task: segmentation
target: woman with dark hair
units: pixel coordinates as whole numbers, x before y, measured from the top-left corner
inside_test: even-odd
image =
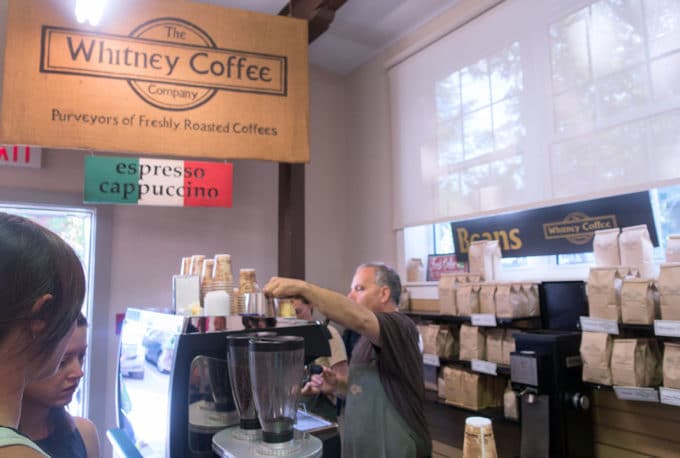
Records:
[[[72,417],[64,408],[71,400],[80,380],[84,374],[82,368],[87,347],[87,321],[82,314],[77,319],[75,331],[71,336],[61,363],[56,374],[51,377],[28,384],[24,392],[19,430],[33,440],[47,453],[54,458],[97,458],[99,454],[99,443],[96,428],[92,422],[82,417]]]
[[[81,264],[75,252],[56,234],[24,218],[0,212],[0,362],[0,457],[39,457],[46,456],[35,443],[17,431],[21,410],[21,401],[25,387],[28,383],[48,377],[55,373],[64,353],[84,299],[85,279]]]

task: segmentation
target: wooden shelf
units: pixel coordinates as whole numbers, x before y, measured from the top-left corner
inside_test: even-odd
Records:
[[[467,324],[471,323],[471,317],[465,316],[446,315],[433,312],[419,312],[410,311],[402,313],[408,316],[421,320],[430,321],[446,324]],[[502,328],[529,329],[540,329],[542,325],[541,318],[539,315],[538,317],[503,318],[496,317],[497,327]]]
[[[477,410],[467,408],[449,403],[442,399],[438,398],[436,392],[426,392],[426,401],[435,402],[436,404],[445,406],[449,408],[458,410],[459,411],[472,413],[478,416],[486,417],[493,421],[502,421],[512,423],[518,423],[520,421],[504,417],[504,411],[503,407],[493,407]]]

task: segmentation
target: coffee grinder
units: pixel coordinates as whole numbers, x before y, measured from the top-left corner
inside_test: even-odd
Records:
[[[241,418],[240,425],[228,428],[213,437],[213,450],[222,457],[236,456],[245,458],[268,456],[284,456],[302,458],[314,458],[322,456],[323,446],[322,441],[314,436],[296,431],[295,427],[299,397],[304,371],[304,338],[295,336],[281,336],[269,337],[253,336],[248,339],[248,368],[241,367],[238,373],[244,376],[231,385]],[[243,340],[231,337],[228,341],[230,371],[235,366],[239,353],[243,358]],[[258,426],[255,422],[261,426],[261,432],[253,434]],[[240,371],[248,369],[248,378]],[[256,407],[257,419],[253,419],[254,407]]]
[[[516,351],[511,354],[511,380],[513,389],[520,393],[521,403],[521,458],[585,458],[594,457],[594,448],[592,414],[590,407],[589,389],[582,381],[582,364],[579,350],[581,334],[577,332],[565,331],[534,331],[515,334]]]

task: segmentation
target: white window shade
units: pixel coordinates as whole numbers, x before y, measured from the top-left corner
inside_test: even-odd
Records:
[[[680,180],[680,91],[676,82],[680,76],[680,3],[676,0],[602,0],[594,2],[555,0],[509,0],[390,69],[389,76],[395,171],[395,229],[619,193]]]

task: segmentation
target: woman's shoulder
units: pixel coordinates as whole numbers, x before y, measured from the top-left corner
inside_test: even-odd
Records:
[[[35,443],[12,428],[4,427],[0,427],[0,457],[8,456],[17,457],[43,457],[47,456]]]
[[[82,438],[86,448],[88,458],[95,458],[99,456],[99,441],[97,429],[93,422],[86,418],[80,417],[72,417],[76,427]]]

